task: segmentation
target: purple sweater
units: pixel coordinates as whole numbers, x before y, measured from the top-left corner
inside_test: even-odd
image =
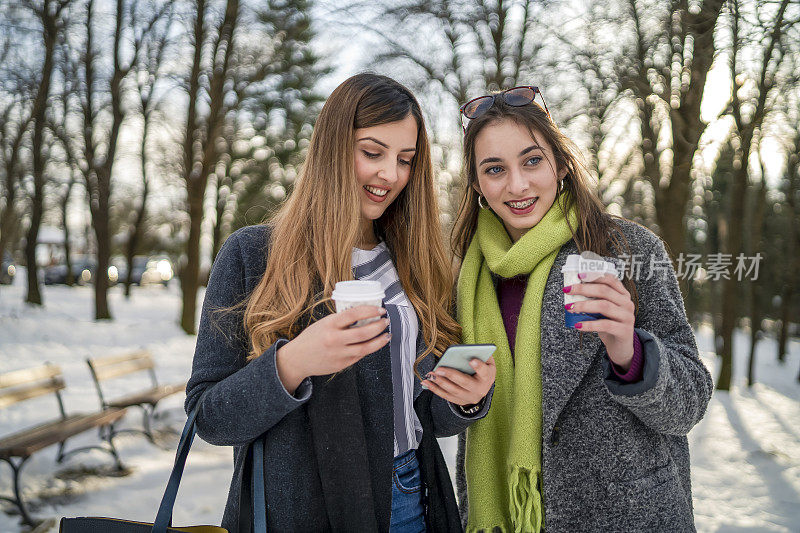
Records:
[[[507,335],[510,348],[513,357],[519,315],[528,280],[528,275],[522,275],[511,278],[500,278],[497,288],[498,301]],[[642,377],[642,366],[643,358],[641,341],[634,332],[634,352],[630,367],[627,372],[612,362],[612,368],[617,377],[621,380],[628,383],[640,381]]]

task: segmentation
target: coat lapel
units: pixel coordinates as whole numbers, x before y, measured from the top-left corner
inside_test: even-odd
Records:
[[[313,393],[307,405],[315,453],[329,521],[334,531],[382,531],[388,529],[388,519],[391,509],[391,475],[394,431],[392,371],[390,348],[388,343],[384,348],[364,358],[355,365],[332,378],[328,376],[312,377]],[[434,368],[437,359],[431,354],[418,364],[418,372],[423,376]],[[417,340],[417,357],[427,348],[423,338],[420,321]],[[313,320],[319,320],[330,313],[325,306],[318,306],[313,312]],[[414,378],[414,398],[417,399],[423,390],[419,380]],[[364,420],[368,419],[389,422],[364,428]],[[304,328],[312,321],[308,318]]]
[[[375,506],[375,496],[371,473],[359,387],[359,368],[352,367],[333,376],[312,376],[313,394],[306,407],[310,423],[314,449],[329,521],[333,531],[361,530],[379,531]],[[359,363],[369,367],[375,366],[379,360],[388,360],[388,351],[382,350],[365,358]],[[391,366],[385,369],[366,368],[368,375],[376,381],[381,381],[381,376],[388,374],[391,381]],[[319,305],[313,313],[313,319],[318,320],[331,312]],[[388,480],[391,472],[386,472]],[[380,387],[384,383],[375,383]]]
[[[358,459],[368,470],[367,474],[371,479],[374,514],[380,520],[374,529],[355,527],[346,520],[340,520],[344,527],[333,530],[350,531],[388,531],[390,523],[392,490],[392,473],[394,418],[393,406],[392,367],[389,343],[380,350],[365,357],[346,371],[356,375],[356,387],[353,393],[360,403],[361,435],[365,436],[368,449],[360,450],[343,449],[343,453],[349,455],[362,454]],[[357,478],[344,471],[341,478],[349,487],[361,481]],[[347,497],[347,493],[343,491],[339,499],[348,500],[347,505],[352,506],[356,503]]]
[[[541,341],[543,408],[543,437],[548,438],[562,410],[599,353],[602,344],[596,333],[583,333],[564,326],[563,287],[563,279],[560,268],[565,264],[567,255],[578,252],[574,242],[570,241],[562,247],[551,269],[545,289],[542,306],[541,321],[542,336]]]

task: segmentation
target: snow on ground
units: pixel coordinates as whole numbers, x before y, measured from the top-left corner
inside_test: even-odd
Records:
[[[699,531],[751,532],[762,531],[800,532],[800,384],[797,380],[800,357],[800,342],[794,340],[790,345],[790,352],[784,365],[777,363],[777,341],[769,338],[762,340],[756,350],[756,384],[750,389],[746,388],[746,352],[749,348],[749,333],[737,331],[734,344],[734,387],[731,393],[715,391],[703,420],[689,434],[696,525]],[[698,332],[698,343],[713,377],[717,375],[718,361],[710,354],[713,347],[711,328],[701,327]]]
[[[735,346],[734,389],[731,393],[715,392],[703,421],[689,434],[692,457],[692,477],[697,530],[703,532],[800,532],[800,384],[796,381],[800,364],[800,342],[793,340],[784,366],[776,363],[776,340],[767,338],[757,348],[756,386],[749,390],[744,386],[748,333],[737,332]],[[109,292],[114,322],[93,322],[93,294],[91,288],[44,287],[45,308],[32,308],[22,304],[24,276],[17,276],[14,287],[0,286],[0,373],[50,362],[62,367],[67,385],[63,398],[68,413],[97,410],[99,402],[84,358],[145,348],[153,352],[160,382],[186,381],[190,371],[195,338],[183,334],[177,324],[181,303],[176,282],[169,288],[134,288],[131,299],[126,301],[119,286]],[[157,447],[139,435],[125,434],[115,439],[123,461],[130,472],[122,476],[108,475],[109,456],[98,451],[80,454],[59,465],[55,463],[56,445],[36,453],[23,468],[23,485],[33,515],[56,520],[62,516],[110,516],[142,521],[153,521],[172,464],[177,436],[161,431]],[[219,524],[231,475],[231,449],[211,446],[197,438],[187,463],[175,511],[175,524]],[[0,410],[0,437],[58,415],[53,397],[44,397]],[[179,429],[183,426],[182,393],[162,401],[166,417],[157,426]],[[701,326],[696,332],[704,360],[715,376],[718,363],[714,357],[711,329]],[[145,386],[147,376],[143,374],[112,383],[117,395]],[[18,516],[0,512],[0,532],[22,532]],[[7,464],[0,464],[0,494],[10,494],[12,476]],[[97,433],[90,431],[69,441],[68,448],[97,443]],[[442,439],[444,451],[452,470],[456,439]],[[125,426],[138,427],[141,415],[133,408],[126,417]],[[56,525],[44,531],[57,531]]]
[[[93,322],[93,291],[87,287],[48,286],[43,288],[44,310],[22,304],[24,289],[18,275],[13,287],[0,286],[0,372],[26,368],[49,361],[62,367],[65,378],[64,402],[67,413],[96,411],[100,404],[84,358],[122,353],[143,348],[150,350],[156,362],[156,373],[160,383],[185,382],[190,372],[195,338],[182,333],[177,324],[180,308],[180,299],[176,282],[167,289],[156,287],[133,288],[130,301],[125,300],[120,286],[110,290],[110,305],[115,321]],[[52,446],[33,455],[21,472],[32,513],[37,518],[68,516],[111,516],[150,522],[154,519],[174,458],[177,436],[161,434],[156,447],[138,434],[124,434],[115,439],[122,461],[133,473],[123,477],[69,475],[69,471],[83,465],[101,468],[113,464],[108,454],[96,451],[75,455],[61,466],[55,463],[57,446]],[[175,524],[216,524],[220,522],[232,470],[231,449],[214,447],[196,438],[182,482],[175,513]],[[0,410],[0,437],[58,416],[54,394]],[[184,394],[177,394],[162,401],[158,407],[170,416],[156,427],[170,426],[180,431],[185,420],[182,407]],[[147,373],[139,373],[110,383],[114,394],[123,394],[149,385]],[[89,431],[68,441],[67,449],[98,443],[97,432]],[[0,532],[20,531],[19,518],[0,512]],[[0,467],[0,494],[9,495],[12,482],[11,470],[4,462]],[[132,407],[126,416],[125,426],[140,427],[141,417],[138,409]],[[68,470],[66,479],[54,478],[54,473]]]

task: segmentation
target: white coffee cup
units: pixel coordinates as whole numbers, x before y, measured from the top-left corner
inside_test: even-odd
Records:
[[[582,255],[572,254],[567,256],[565,264],[561,269],[565,287],[595,280],[606,274],[611,274],[618,278],[616,266],[612,263],[604,260],[599,256],[590,252],[584,252]],[[565,309],[565,326],[574,329],[577,323],[605,318],[602,314],[594,313],[580,313],[570,312]],[[564,305],[594,299],[587,296],[564,293]],[[587,274],[582,280],[578,275],[580,274]]]
[[[336,283],[332,296],[335,303],[337,313],[356,306],[367,305],[381,307],[385,294],[379,281],[354,280],[350,281],[342,281]],[[359,327],[380,319],[378,317],[357,321],[352,327]]]

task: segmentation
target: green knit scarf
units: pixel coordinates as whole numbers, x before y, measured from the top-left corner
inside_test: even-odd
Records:
[[[550,270],[561,247],[572,238],[565,214],[556,201],[538,224],[513,244],[500,218],[487,209],[480,210],[475,237],[470,244],[462,265],[457,286],[458,318],[463,330],[463,343],[495,343],[496,379],[491,408],[487,416],[471,425],[467,432],[466,449],[466,473],[469,507],[467,532],[490,531],[497,527],[504,532],[540,532],[544,513],[541,492],[542,413],[541,342],[540,320],[544,290]],[[506,279],[523,274],[529,275],[518,323],[514,359],[512,357],[490,271]],[[577,227],[577,212],[573,207],[569,212],[569,221],[573,228]]]

